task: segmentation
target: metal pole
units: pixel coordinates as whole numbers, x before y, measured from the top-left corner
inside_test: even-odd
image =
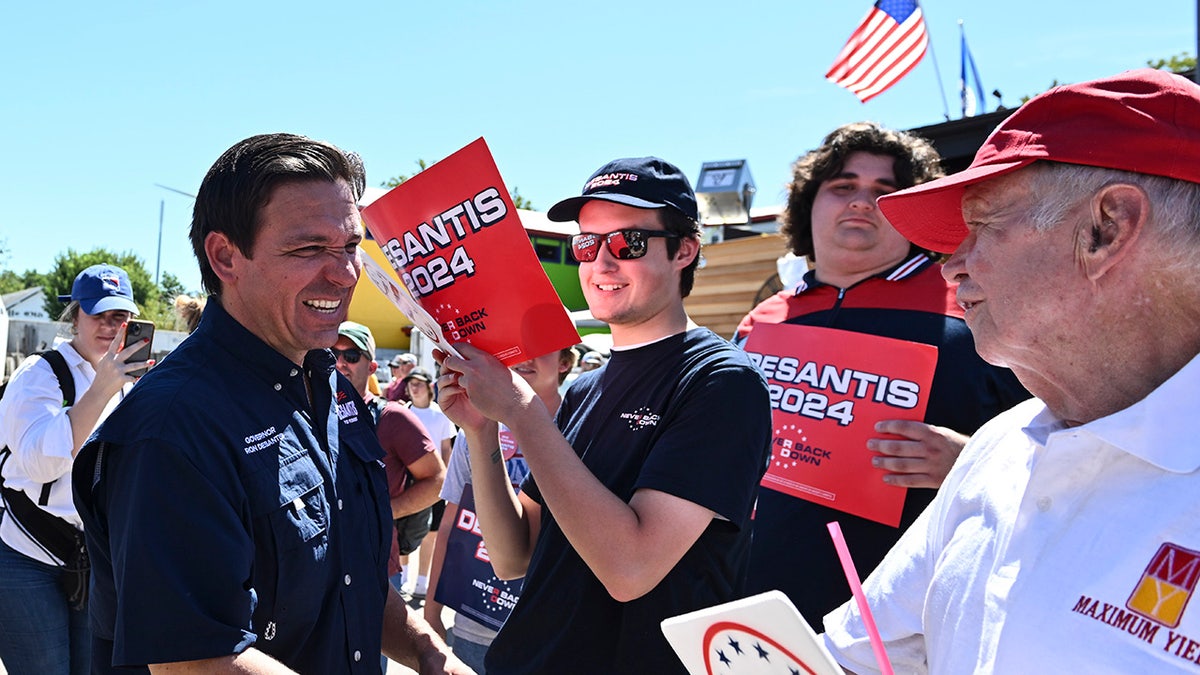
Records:
[[[165,200],[160,200],[160,208],[158,234],[158,241],[156,261],[155,286],[159,286],[160,279],[161,249],[162,241]]]
[[[156,287],[160,282],[160,274],[161,252],[162,243],[165,200],[160,200],[159,230],[158,237],[158,249],[157,253],[155,281]],[[190,193],[171,187],[155,183],[154,186],[167,190],[190,198],[194,200],[196,196]]]
[[[932,36],[929,30],[930,21],[924,16],[928,43],[928,50],[935,69],[935,74],[938,84],[939,91],[943,104],[943,113],[946,121],[950,121],[948,104],[934,49]],[[1199,6],[1200,0],[1197,0]],[[923,7],[922,12],[924,13]]]

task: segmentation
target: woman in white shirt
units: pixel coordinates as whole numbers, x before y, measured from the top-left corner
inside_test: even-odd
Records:
[[[73,459],[88,436],[112,410],[134,378],[127,373],[147,365],[143,362],[124,363],[139,345],[121,349],[127,321],[138,313],[127,274],[119,267],[104,264],[88,267],[75,278],[71,294],[58,299],[70,302],[60,319],[71,324],[71,340],[59,343],[54,350],[65,364],[74,389],[74,405],[65,406],[70,387],[63,387],[50,361],[55,354],[29,356],[12,375],[0,403],[0,445],[6,448],[0,468],[6,512],[0,522],[0,657],[9,673],[35,673],[51,675],[83,675],[90,671],[91,638],[86,607],[86,575],[79,572],[82,561],[49,542],[76,534],[83,527],[73,504],[70,473]],[[81,547],[82,535],[75,536],[72,550]]]

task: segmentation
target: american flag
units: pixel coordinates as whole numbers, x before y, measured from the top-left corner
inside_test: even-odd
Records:
[[[925,53],[928,42],[922,11],[915,0],[879,0],[868,13],[847,42],[826,75],[826,79],[851,91],[864,103],[891,86],[916,66]]]

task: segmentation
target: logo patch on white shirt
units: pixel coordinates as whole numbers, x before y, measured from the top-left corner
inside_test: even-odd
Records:
[[[1200,663],[1200,636],[1191,636],[1176,632],[1200,579],[1200,553],[1169,542],[1162,544],[1152,557],[1123,606],[1081,595],[1072,611],[1127,633],[1172,655],[1190,662]]]

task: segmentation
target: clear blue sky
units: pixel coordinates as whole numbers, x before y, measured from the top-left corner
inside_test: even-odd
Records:
[[[899,84],[865,105],[822,76],[868,7],[869,0],[764,2],[656,1],[613,3],[545,1],[327,2],[294,1],[68,2],[8,2],[0,13],[0,123],[5,141],[0,172],[0,243],[9,251],[0,268],[49,270],[55,255],[68,247],[135,252],[154,275],[160,200],[165,202],[161,266],[197,290],[199,282],[186,237],[192,202],[154,183],[194,193],[211,162],[233,142],[258,132],[289,131],[325,139],[364,156],[370,185],[415,169],[415,159],[438,160],[481,135],[487,139],[506,181],[541,210],[574,193],[593,170],[613,157],[654,154],[680,165],[694,180],[702,161],[746,158],[759,188],[755,206],[780,204],[790,162],[839,124],[866,118],[904,129],[943,121],[943,105],[933,61],[929,55]],[[958,116],[958,19],[963,19],[985,89],[999,89],[1008,105],[1051,84],[1101,77],[1186,51],[1195,55],[1196,6],[1182,0],[959,2],[927,0],[923,5],[952,118]]]

